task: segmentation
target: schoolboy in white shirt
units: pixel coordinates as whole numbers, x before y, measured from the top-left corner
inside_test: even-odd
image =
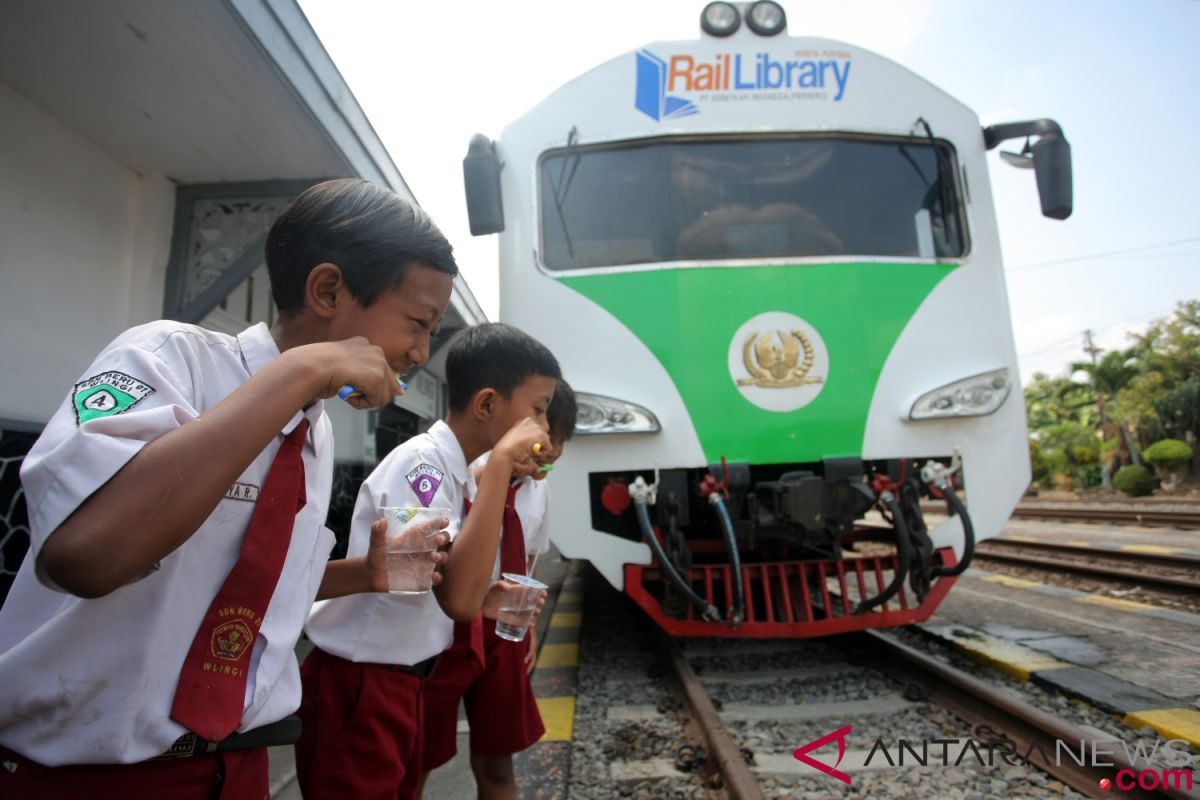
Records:
[[[495,635],[495,619],[483,620],[484,664],[475,664],[466,626],[456,626],[454,645],[445,653],[424,691],[422,787],[429,772],[450,761],[455,755],[459,701],[465,704],[470,731],[470,761],[480,800],[516,800],[517,788],[512,756],[537,742],[545,732],[529,676],[537,655],[536,625],[532,626],[523,642],[511,642]],[[545,479],[550,469],[540,469],[531,476],[512,481],[499,554],[492,572],[493,581],[499,581],[503,572],[531,575],[536,559],[549,548],[549,496]],[[575,395],[568,384],[560,380],[547,412],[551,447],[544,455],[543,467],[550,467],[561,455],[565,442],[573,436],[577,414]],[[487,458],[486,454],[472,469],[481,469]]]
[[[377,525],[372,555],[325,567],[333,537],[324,526],[331,484],[332,436],[322,402],[348,384],[359,391],[349,402],[361,409],[383,405],[399,392],[399,375],[428,359],[429,337],[445,312],[457,270],[450,245],[425,214],[390,191],[356,179],[322,183],[302,193],[271,227],[265,253],[279,319],[230,336],[167,320],[127,330],[99,354],[54,415],[22,466],[22,480],[30,512],[32,542],[0,617],[0,797],[261,798],[269,786],[264,738],[300,704],[300,680],[292,651],[314,595],[386,589],[383,528]]]
[[[350,555],[363,551],[369,526],[384,505],[417,505],[449,508],[451,544],[441,583],[430,595],[359,595],[316,604],[305,628],[315,647],[302,666],[303,696],[300,714],[305,726],[296,747],[297,777],[306,800],[409,798],[415,796],[421,769],[422,691],[440,655],[452,642],[455,621],[469,624],[477,617],[490,587],[509,479],[535,472],[542,460],[534,454],[549,448],[545,415],[560,374],[557,361],[542,344],[513,327],[492,322],[462,331],[451,344],[446,363],[449,414],[426,433],[396,448],[376,468],[361,487],[351,525]],[[490,449],[493,455],[473,488],[468,464]],[[467,515],[466,500],[475,494]]]

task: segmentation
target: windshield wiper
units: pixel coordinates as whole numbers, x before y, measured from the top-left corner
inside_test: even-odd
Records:
[[[560,223],[569,257],[574,257],[573,245],[563,211],[563,204],[580,162],[581,157],[577,152],[564,158],[557,183],[551,184],[557,216]],[[568,154],[575,149],[578,136],[577,128],[573,126],[568,135],[567,146]],[[570,163],[570,172],[566,172]]]

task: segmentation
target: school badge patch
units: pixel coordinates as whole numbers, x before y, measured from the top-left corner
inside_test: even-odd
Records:
[[[73,396],[73,404],[78,425],[95,418],[109,416],[125,412],[155,391],[150,385],[119,371],[110,371],[95,376],[75,385]]]
[[[424,507],[428,507],[437,491],[444,477],[444,473],[431,465],[422,463],[407,474],[406,478]]]

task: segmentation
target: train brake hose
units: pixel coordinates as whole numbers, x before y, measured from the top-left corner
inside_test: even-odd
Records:
[[[720,492],[714,491],[707,497],[716,510],[725,539],[734,580],[734,604],[729,616],[729,620],[735,628],[745,620],[745,607],[743,578],[738,547],[731,519]]]
[[[942,490],[950,510],[959,516],[962,522],[964,540],[961,560],[953,568],[937,567],[931,572],[934,577],[955,577],[962,574],[969,566],[974,554],[975,540],[973,526],[966,508],[956,494],[952,485],[946,483],[944,487],[938,486]]]
[[[643,497],[635,497],[634,501],[637,517],[643,536],[670,582],[694,605],[701,610],[703,618],[712,621],[720,621],[720,614],[717,608],[699,596],[677,572],[667,556],[656,536],[650,521],[647,500]]]
[[[860,602],[854,610],[855,614],[862,613],[874,607],[885,603],[895,596],[903,585],[907,575],[911,555],[908,529],[901,508],[890,491],[881,493],[880,498],[888,508],[897,534],[897,567],[889,585],[877,595]]]

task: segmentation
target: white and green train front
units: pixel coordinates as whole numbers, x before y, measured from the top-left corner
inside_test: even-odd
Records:
[[[495,143],[476,136],[465,166],[474,228],[500,234],[501,318],[543,340],[558,356],[581,401],[579,429],[553,477],[553,540],[566,557],[588,559],[618,588],[625,588],[629,565],[649,565],[653,556],[625,488],[638,476],[658,491],[650,510],[665,545],[682,536],[691,552],[675,556],[698,565],[724,558],[719,518],[704,496],[714,490],[725,498],[745,566],[769,559],[841,558],[863,511],[931,460],[947,466],[956,453],[976,538],[996,535],[1030,480],[1025,421],[985,154],[989,142],[974,112],[894,62],[843,43],[813,38],[763,38],[747,33],[725,39],[656,43],[614,59],[565,85],[507,128]],[[962,548],[962,527],[956,515],[929,531],[934,546]],[[1052,139],[1045,120],[1014,129]],[[500,166],[498,195],[488,198],[488,179]]]

